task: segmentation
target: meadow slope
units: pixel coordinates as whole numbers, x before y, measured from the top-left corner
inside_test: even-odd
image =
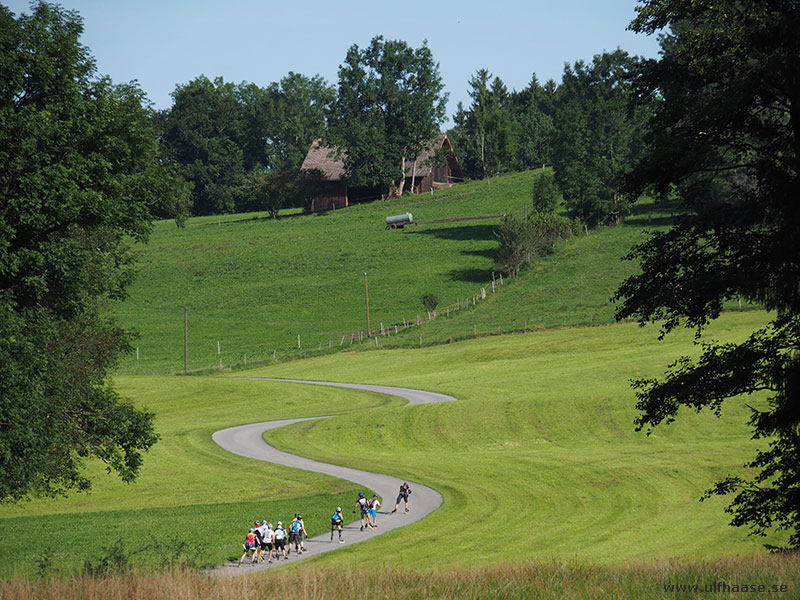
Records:
[[[408,407],[380,395],[308,385],[214,377],[120,377],[118,387],[156,411],[162,439],[147,458],[140,480],[131,487],[102,476],[93,494],[0,509],[2,574],[31,573],[38,569],[36,549],[27,543],[46,519],[61,542],[53,552],[53,568],[71,573],[123,538],[132,563],[151,568],[187,539],[192,550],[186,555],[201,564],[220,562],[235,555],[242,529],[254,518],[280,519],[302,510],[312,534],[324,531],[330,506],[351,504],[357,490],[353,484],[231,456],[211,443],[210,432],[221,427],[278,418],[343,413],[335,418],[279,429],[269,434],[269,441],[283,449],[321,460],[390,474],[429,485],[444,494],[444,507],[419,523],[318,560],[325,565],[375,564],[424,571],[532,560],[567,560],[589,565],[717,557],[762,552],[761,542],[728,525],[721,500],[698,503],[699,495],[718,477],[739,470],[755,448],[746,431],[747,408],[734,402],[720,420],[708,415],[685,415],[674,425],[659,429],[650,436],[633,431],[633,400],[628,378],[659,373],[676,355],[696,351],[690,335],[676,335],[656,346],[655,330],[622,324],[489,337],[436,347],[340,354],[253,370],[248,375],[395,384],[452,394],[460,399],[447,405]],[[718,339],[739,339],[766,317],[761,312],[726,315],[712,331]]]
[[[600,229],[561,244],[554,255],[538,262],[523,276],[504,284],[500,293],[491,294],[498,219],[410,226],[400,230],[385,230],[384,217],[408,211],[419,221],[510,213],[523,214],[530,201],[533,180],[542,172],[535,171],[468,183],[433,194],[354,206],[347,209],[309,215],[290,213],[276,221],[261,213],[194,218],[180,231],[169,221],[156,222],[149,244],[136,247],[139,274],[126,301],[110,307],[123,325],[138,331],[138,359],[132,354],[119,368],[119,374],[169,374],[183,372],[184,308],[188,308],[190,370],[285,359],[327,351],[329,344],[334,351],[369,347],[369,343],[358,344],[353,332],[366,329],[364,272],[368,273],[371,326],[376,329],[428,317],[419,298],[428,291],[440,297],[439,319],[382,344],[406,346],[420,343],[437,343],[452,338],[521,330],[527,320],[531,328],[610,322],[614,317],[610,298],[619,283],[635,267],[621,259],[635,243],[644,239],[646,229],[664,227],[670,210],[642,200],[624,226]],[[489,299],[446,320],[447,307],[478,295],[482,287],[489,291]]]

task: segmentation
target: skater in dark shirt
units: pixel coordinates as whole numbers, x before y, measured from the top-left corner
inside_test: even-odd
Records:
[[[365,497],[364,492],[359,492],[359,496],[357,501],[354,507],[353,512],[355,515],[356,510],[360,510],[361,527],[360,531],[364,531],[365,526],[372,528],[372,526],[368,515],[369,507],[369,500]]]
[[[404,501],[405,507],[404,512],[409,512],[408,498],[411,494],[411,489],[408,483],[404,482],[400,487],[399,494],[396,501],[396,504],[392,512],[393,513],[397,512],[401,500]]]

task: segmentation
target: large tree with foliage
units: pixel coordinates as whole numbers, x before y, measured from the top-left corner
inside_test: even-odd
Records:
[[[591,65],[578,60],[573,66],[566,65],[561,85],[556,94],[555,130],[552,149],[552,158],[555,177],[567,205],[572,213],[591,225],[621,223],[624,219],[630,200],[624,193],[625,178],[640,151],[640,125],[643,108],[631,112],[629,108],[631,97],[628,72],[636,63],[625,51],[618,50],[594,56]]]
[[[465,110],[460,102],[454,120],[455,124],[454,131],[455,144],[460,152],[465,175],[470,178],[483,178],[515,170],[519,138],[522,129],[516,120],[512,105],[512,95],[499,77],[494,77],[485,69],[479,69],[469,82],[469,94],[472,100],[470,106]]]
[[[340,66],[338,92],[327,141],[342,150],[346,168],[351,184],[368,186],[379,185],[388,187],[390,195],[401,195],[408,166],[412,165],[438,134],[445,117],[446,99],[438,67],[426,43],[416,49],[399,40],[387,40],[377,35],[363,51],[355,44],[348,50],[344,63]]]
[[[212,81],[201,75],[187,84],[177,86],[173,94],[174,103],[172,108],[161,117],[163,131],[161,146],[165,161],[175,165],[185,180],[193,185],[192,197],[194,214],[203,215],[234,212],[241,201],[247,168],[244,149],[244,116],[235,85],[218,78]],[[254,166],[258,159],[251,159]]]
[[[553,120],[555,108],[554,103],[557,86],[553,80],[548,80],[543,87],[534,74],[529,85],[521,91],[512,93],[511,104],[515,120],[519,126],[516,164],[518,169],[527,169],[538,168],[551,163],[552,157],[551,146],[554,133],[554,125]]]
[[[641,263],[642,273],[627,280],[618,291],[620,318],[635,316],[642,322],[660,320],[663,334],[683,324],[699,332],[722,312],[725,302],[740,297],[770,309],[769,323],[741,343],[707,344],[698,360],[684,358],[676,362],[663,378],[636,381],[640,429],[675,420],[681,407],[720,412],[727,401],[745,402],[750,408],[753,437],[763,444],[744,475],[731,476],[717,483],[709,494],[734,494],[729,510],[734,525],[747,525],[759,535],[773,528],[789,530],[791,546],[800,545],[800,244],[800,3],[791,0],[711,1],[649,0],[641,3],[632,29],[650,34],[663,30],[661,59],[645,62],[637,87],[642,102],[658,101],[648,129],[649,156],[634,170],[634,192],[652,185],[658,193],[676,193],[688,212],[671,230],[655,234],[631,253]],[[748,395],[759,392],[764,395],[752,400]]]
[[[130,276],[131,258],[123,242],[128,235],[141,240],[147,235],[154,202],[152,191],[162,180],[157,161],[157,135],[142,92],[134,85],[114,85],[105,78],[96,79],[93,59],[79,41],[83,23],[76,13],[42,2],[33,6],[31,14],[16,17],[0,4],[0,268],[0,501],[14,501],[34,495],[56,495],[75,488],[86,489],[90,484],[80,466],[89,456],[102,460],[128,482],[136,476],[144,452],[156,441],[151,414],[123,402],[105,378],[108,370],[128,348],[128,338],[107,316],[101,305],[104,298],[121,298]]]

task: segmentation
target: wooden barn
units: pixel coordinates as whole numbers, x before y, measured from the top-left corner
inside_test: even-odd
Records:
[[[337,156],[336,149],[325,146],[318,140],[311,145],[300,171],[300,178],[314,181],[312,197],[308,201],[307,209],[312,212],[344,207],[350,204],[383,198],[389,193],[386,187],[354,187],[349,185],[346,176],[343,159]],[[404,189],[417,193],[429,192],[434,189],[449,187],[463,179],[463,174],[450,142],[446,134],[440,134],[414,163],[406,165],[406,179]],[[439,164],[433,159],[439,154]]]

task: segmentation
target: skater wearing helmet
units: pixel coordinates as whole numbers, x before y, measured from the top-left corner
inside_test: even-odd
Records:
[[[265,520],[262,522],[261,537],[261,541],[259,559],[264,563],[264,556],[265,552],[268,552],[268,562],[271,563],[273,558],[274,538],[274,532],[272,529],[272,525]]]
[[[303,550],[302,547],[302,541],[305,534],[306,534],[302,518],[300,514],[296,514],[294,519],[290,524],[289,530],[290,534],[289,547],[290,545],[290,551],[293,544],[294,545],[295,551],[299,556]]]
[[[353,510],[354,515],[357,509],[360,513],[361,526],[360,530],[363,531],[366,525],[372,528],[368,515],[369,507],[369,500],[365,497],[364,492],[360,492],[356,503]]]
[[[289,557],[287,554],[286,549],[287,533],[280,520],[278,521],[274,533],[274,537],[275,557],[278,561],[282,555],[287,561]]]
[[[250,551],[253,552],[251,565],[256,564],[258,556],[258,549],[259,545],[257,539],[256,530],[252,527],[247,534],[246,537],[245,543],[242,544],[244,552],[239,561],[237,566],[240,567],[245,558]]]
[[[258,558],[262,562],[264,562],[264,554],[267,549],[267,534],[268,524],[266,519],[262,521],[260,526],[256,525],[256,532],[258,537],[259,547],[260,548]],[[256,521],[257,525],[260,522]]]
[[[394,513],[398,510],[401,500],[403,500],[405,504],[405,513],[409,512],[408,498],[411,494],[411,489],[408,483],[404,482],[400,487],[399,495],[398,495],[394,509],[390,512]]]
[[[338,530],[338,539],[339,543],[345,543],[342,537],[343,521],[344,520],[341,511],[342,511],[341,507],[337,507],[336,512],[332,515],[331,520],[331,534],[330,541],[333,542],[334,532],[336,530]]]

